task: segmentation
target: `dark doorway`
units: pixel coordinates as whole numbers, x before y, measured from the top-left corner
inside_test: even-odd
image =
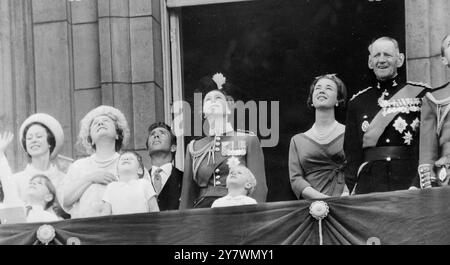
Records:
[[[372,73],[367,69],[368,44],[375,38],[386,35],[396,38],[404,52],[405,32],[404,1],[388,0],[381,1],[343,0],[282,0],[262,0],[238,3],[188,7],[182,8],[182,34],[184,93],[186,101],[193,103],[192,96],[201,78],[218,72],[223,73],[231,83],[245,91],[245,99],[273,101],[280,101],[279,129],[280,135],[278,146],[264,149],[266,172],[269,190],[268,201],[278,201],[296,199],[290,188],[288,170],[288,152],[290,139],[293,135],[308,130],[314,122],[314,113],[306,107],[306,101],[309,85],[316,76],[327,73],[337,73],[347,85],[350,96],[368,86]],[[339,113],[337,119],[344,123],[345,113]],[[192,137],[187,137],[187,144]]]

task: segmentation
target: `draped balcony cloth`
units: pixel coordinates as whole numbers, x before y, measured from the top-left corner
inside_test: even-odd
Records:
[[[56,229],[56,238],[49,244],[65,244],[69,238],[78,238],[81,244],[140,244],[227,245],[299,245],[303,244],[312,245],[319,244],[319,234],[318,221],[309,214],[310,201],[300,201],[278,202],[247,206],[207,209],[195,209],[191,210],[80,219],[49,223]],[[450,187],[416,191],[402,191],[336,198],[332,198],[325,200],[329,207],[329,215],[322,220],[323,245],[350,244],[367,244],[368,238],[377,238],[381,244],[450,244]],[[0,244],[39,244],[36,234],[41,224],[0,225]]]

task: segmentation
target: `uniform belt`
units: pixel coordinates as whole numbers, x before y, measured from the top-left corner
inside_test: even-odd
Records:
[[[364,161],[366,162],[379,160],[383,160],[390,161],[395,159],[399,160],[400,159],[408,159],[413,157],[414,153],[412,148],[411,147],[401,146],[387,146],[385,147],[374,147],[368,148],[363,151],[364,153]]]
[[[200,191],[200,197],[217,196],[222,197],[228,194],[228,189],[225,187],[217,186],[206,186],[208,187],[201,188]]]

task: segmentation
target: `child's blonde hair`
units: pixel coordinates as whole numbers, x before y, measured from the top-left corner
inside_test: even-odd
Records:
[[[255,177],[251,171],[251,170],[246,167],[247,166],[242,165],[238,165],[234,168],[244,168],[247,172],[247,180],[252,186],[251,188],[247,189],[247,195],[251,195],[254,191],[256,187],[257,183],[257,181]]]

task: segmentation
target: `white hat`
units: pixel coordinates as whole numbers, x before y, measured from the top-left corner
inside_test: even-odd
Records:
[[[122,130],[123,137],[122,146],[126,145],[130,137],[130,132],[127,121],[124,114],[119,110],[113,107],[105,105],[102,105],[92,110],[84,116],[80,123],[79,141],[89,155],[95,152],[92,146],[92,144],[88,139],[90,135],[90,129],[92,122],[96,117],[104,115],[109,117],[115,122],[117,127]]]
[[[28,117],[22,124],[19,131],[20,142],[25,152],[27,152],[26,147],[23,143],[24,131],[26,127],[33,123],[40,123],[47,127],[51,131],[55,138],[55,146],[50,156],[52,159],[56,156],[60,150],[64,142],[64,133],[61,124],[53,117],[47,114],[43,113],[37,113]]]

